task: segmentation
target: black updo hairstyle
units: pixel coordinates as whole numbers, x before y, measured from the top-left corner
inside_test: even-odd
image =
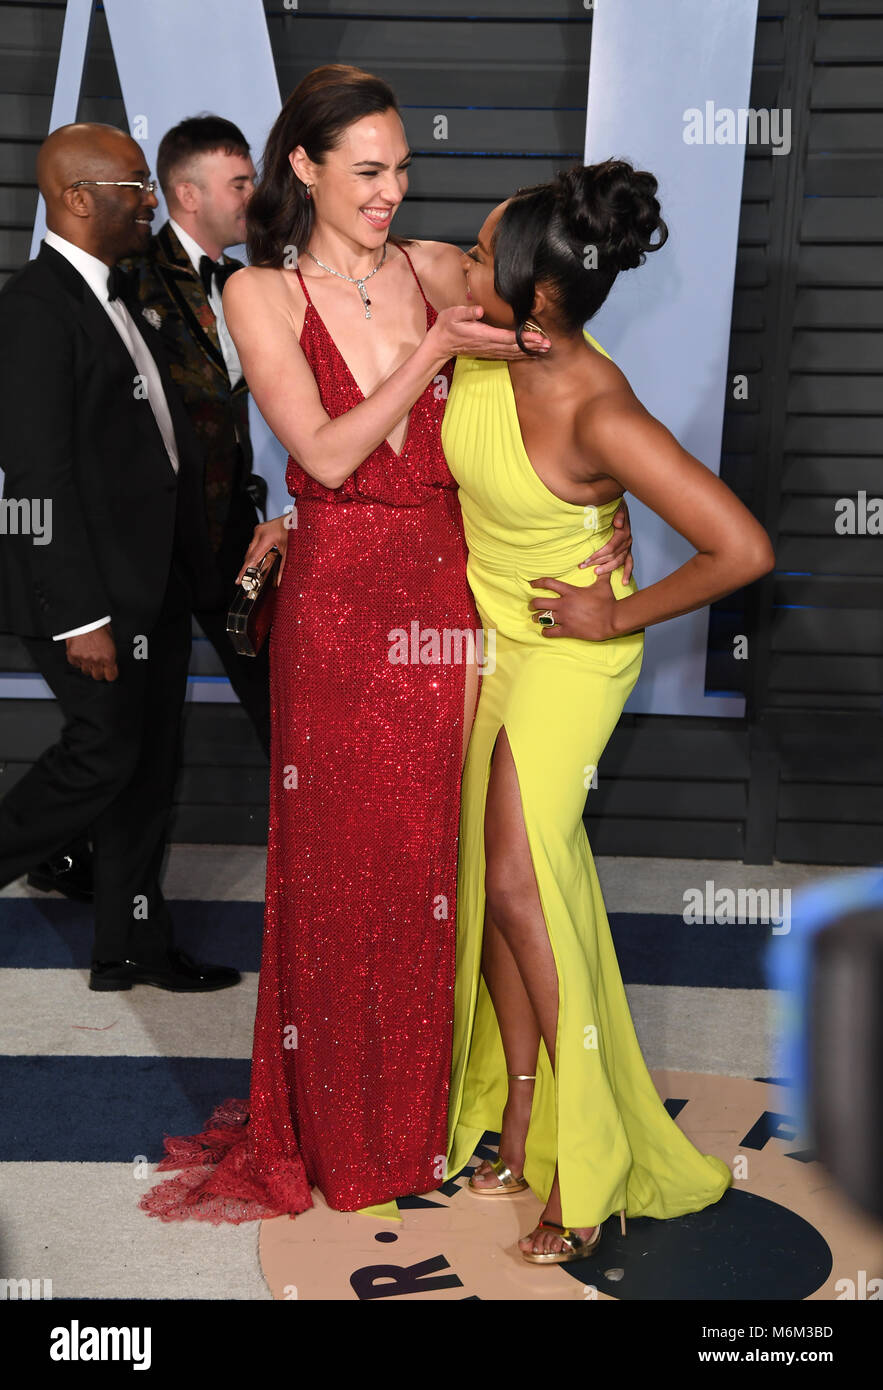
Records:
[[[493,240],[495,290],[512,309],[516,320],[516,338],[523,351],[538,355],[522,343],[525,321],[531,313],[537,283],[547,284],[566,326],[575,331],[594,316],[606,298],[619,271],[637,267],[645,261],[645,252],[659,250],[669,235],[656,197],[657,179],[648,171],[636,171],[627,161],[610,159],[603,163],[566,169],[548,183],[517,190],[496,225]],[[597,268],[586,268],[591,248],[595,248]],[[651,245],[651,237],[658,231],[659,239]]]

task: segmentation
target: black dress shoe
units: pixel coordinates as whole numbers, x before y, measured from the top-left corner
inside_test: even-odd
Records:
[[[83,902],[93,902],[93,882],[92,859],[88,852],[63,853],[34,867],[27,877],[28,885],[46,892],[56,891],[72,899]]]
[[[160,962],[140,962],[129,959],[93,963],[90,972],[89,989],[100,991],[117,991],[130,989],[133,984],[146,984],[176,992],[198,992],[222,989],[241,982],[240,972],[234,968],[197,962],[181,949],[172,946]]]

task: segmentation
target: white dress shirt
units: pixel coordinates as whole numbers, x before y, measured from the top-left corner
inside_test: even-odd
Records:
[[[83,277],[104,308],[130,355],[144,386],[148,400],[159,428],[174,471],[178,473],[179,463],[173,426],[159,371],[152,355],[127,308],[120,299],[109,301],[107,282],[110,268],[104,262],[50,230],[44,236],[44,242],[65,257]],[[110,615],[54,636],[53,640],[60,640],[96,629],[110,622]]]
[[[232,389],[242,377],[242,369],[235,346],[226,324],[222,306],[222,298],[216,277],[211,280],[211,293],[208,297],[208,301],[215,315],[219,341]],[[170,217],[169,224],[186,252],[196,272],[200,274],[200,261],[203,255],[208,254],[185,229]]]

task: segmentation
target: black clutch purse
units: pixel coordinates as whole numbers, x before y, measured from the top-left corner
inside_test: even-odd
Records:
[[[281,557],[281,551],[274,544],[257,564],[246,569],[228,612],[227,631],[234,647],[239,654],[254,657],[258,655],[268,635],[276,598],[276,578]]]

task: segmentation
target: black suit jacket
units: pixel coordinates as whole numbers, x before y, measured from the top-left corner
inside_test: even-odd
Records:
[[[136,302],[127,306],[158,366],[175,432],[180,471],[175,474],[150,405],[136,379],[138,370],[106,311],[77,269],[44,242],[38,255],[0,289],[0,463],[5,472],[4,498],[51,502],[51,542],[34,545],[31,535],[11,534],[10,508],[0,529],[0,631],[46,638],[109,615],[117,642],[148,631],[160,611],[174,555],[195,606],[213,606],[223,599],[209,547],[202,494],[202,458],[197,438],[173,384],[158,334],[140,313]]]

